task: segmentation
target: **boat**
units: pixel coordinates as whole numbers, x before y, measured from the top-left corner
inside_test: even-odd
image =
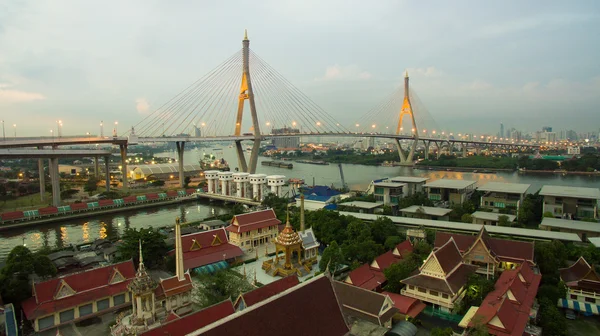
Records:
[[[288,184],[299,185],[303,185],[305,184],[305,180],[300,178],[291,178],[287,180]]]
[[[275,167],[291,169],[293,168],[293,164],[292,163],[273,161],[263,161],[262,160],[261,165]]]
[[[329,163],[324,161],[316,160],[296,160],[297,163],[313,164],[316,165],[329,165]]]
[[[216,159],[215,155],[209,154],[204,154],[204,156],[200,162],[201,168],[204,170],[210,170],[229,171],[230,169],[229,165],[228,165],[227,161],[222,158],[220,159]]]

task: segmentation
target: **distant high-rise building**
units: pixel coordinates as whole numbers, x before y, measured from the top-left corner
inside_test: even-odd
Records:
[[[272,143],[275,147],[280,148],[299,148],[300,144],[300,136],[288,136],[290,137],[273,138]],[[300,130],[295,128],[283,127],[284,128],[274,129],[271,132],[271,134],[295,134],[300,133]]]
[[[578,138],[577,133],[573,130],[568,130],[566,133],[566,138],[569,140],[573,141],[578,140]]]
[[[500,131],[499,136],[500,138],[504,138],[504,127],[503,123],[500,123]]]
[[[542,132],[552,132],[552,127],[546,126],[544,127],[542,127]]]
[[[200,129],[196,126],[195,125],[193,126],[194,130],[194,136],[197,137],[201,137],[201,133]]]
[[[370,147],[374,148],[375,146],[375,139],[374,137],[370,137],[369,139],[368,137],[368,147]]]

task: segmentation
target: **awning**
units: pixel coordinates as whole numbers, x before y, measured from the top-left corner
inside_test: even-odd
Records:
[[[225,269],[229,266],[227,262],[225,261],[220,261],[215,263],[199,267],[193,269],[193,272],[197,274],[211,274],[219,270]]]
[[[600,307],[599,305],[582,302],[564,299],[558,299],[558,307],[571,309],[577,311],[584,312],[582,313],[589,314],[600,315]]]

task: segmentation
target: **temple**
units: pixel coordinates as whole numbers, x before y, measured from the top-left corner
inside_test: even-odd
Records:
[[[494,277],[497,272],[518,267],[525,260],[534,266],[534,248],[533,243],[519,241],[500,239],[490,237],[483,224],[480,231],[477,236],[453,233],[437,232],[434,244],[434,249],[440,248],[444,245],[451,239],[453,239],[462,255],[464,262],[477,266],[477,273],[484,275],[488,278]]]
[[[582,256],[568,268],[559,269],[561,279],[565,284],[567,288],[566,298],[559,299],[558,305],[561,307],[596,315],[600,315],[600,275],[595,271],[594,267],[587,262]]]
[[[277,218],[275,212],[271,208],[266,210],[258,211],[237,215],[233,217],[229,225],[226,229],[229,234],[229,239],[231,243],[239,247],[246,253],[255,251],[254,249],[262,248],[278,235],[280,222]]]
[[[147,330],[155,328],[169,321],[170,316],[180,316],[192,312],[191,292],[193,288],[190,272],[185,272],[183,260],[183,251],[180,221],[177,217],[175,228],[175,240],[176,272],[174,276],[164,279],[154,280],[148,273],[143,262],[142,245],[140,239],[139,246],[139,265],[135,276],[127,286],[132,302],[132,310],[130,315],[120,315],[115,326],[111,327],[112,336],[123,335],[136,335]]]
[[[220,269],[228,267],[228,262],[232,262],[245,254],[240,247],[230,243],[226,232],[224,228],[219,228],[214,230],[199,232],[185,235],[181,237],[182,259],[183,269],[191,272],[200,273],[204,273],[209,272],[215,269]],[[171,255],[177,251],[171,251]]]
[[[478,267],[464,262],[454,239],[451,237],[445,244],[436,250],[432,251],[419,269],[419,273],[400,281],[407,286],[400,291],[402,295],[414,298],[433,305],[434,307],[444,311],[450,311],[461,301],[465,291],[464,287],[467,282],[469,276],[475,272]]]

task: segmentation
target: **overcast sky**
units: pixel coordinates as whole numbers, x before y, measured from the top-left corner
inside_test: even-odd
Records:
[[[64,120],[63,134],[99,133],[99,120],[111,123],[118,119],[120,127],[129,127],[240,49],[244,28],[248,29],[252,50],[342,123],[351,125],[401,84],[404,70],[409,69],[411,84],[432,117],[447,130],[497,133],[500,121],[508,128],[512,127],[532,131],[547,125],[559,129],[597,131],[600,127],[600,5],[599,1],[444,1],[331,0],[177,1],[133,0],[126,1],[0,0],[0,111],[9,135],[15,122],[19,135],[47,135],[57,119]]]

